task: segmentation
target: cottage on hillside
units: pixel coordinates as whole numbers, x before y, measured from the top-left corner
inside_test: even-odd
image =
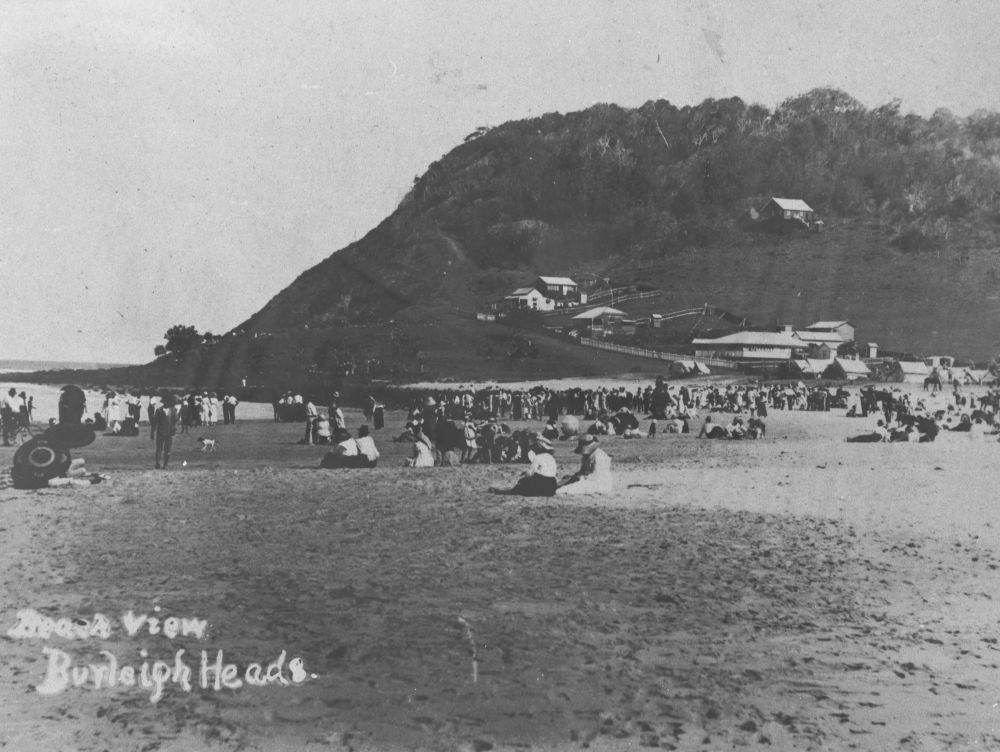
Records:
[[[800,199],[795,199],[772,197],[761,211],[761,216],[766,219],[775,219],[798,220],[809,226],[815,221],[815,211],[804,201]]]
[[[510,309],[517,310],[544,311],[552,311],[556,308],[555,300],[546,296],[540,291],[534,287],[524,287],[516,290],[512,293],[504,298],[504,301]]]
[[[579,289],[579,285],[573,280],[567,277],[557,277],[539,276],[534,284],[537,289],[548,297],[558,300],[571,298],[575,301],[579,299],[580,294]]]

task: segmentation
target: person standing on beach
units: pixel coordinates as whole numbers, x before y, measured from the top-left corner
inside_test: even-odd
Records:
[[[15,415],[19,414],[17,395],[16,389],[10,388],[7,393],[0,402],[0,418],[2,418],[2,430],[4,446],[11,446],[11,440],[14,434],[15,428]]]
[[[155,468],[160,470],[162,454],[162,468],[166,469],[168,465],[172,446],[172,438],[176,430],[177,415],[174,396],[169,394],[164,397],[162,404],[156,409],[151,422],[151,431],[150,438],[155,441]]]
[[[329,408],[329,418],[334,435],[346,430],[344,415],[339,406],[340,394],[334,391]]]
[[[305,409],[306,413],[305,420],[305,436],[302,444],[313,444],[313,431],[315,426],[315,422],[318,417],[318,410],[311,398],[306,402]]]
[[[179,417],[181,425],[181,434],[188,433],[192,420],[192,409],[189,399],[182,398],[181,403]]]
[[[236,407],[239,401],[234,394],[229,394],[226,399],[226,405],[228,408],[229,424],[235,424],[236,422],[235,416],[236,412]]]
[[[18,421],[19,425],[25,428],[29,428],[30,422],[27,393],[25,391],[21,391],[18,396],[18,406],[19,412]]]

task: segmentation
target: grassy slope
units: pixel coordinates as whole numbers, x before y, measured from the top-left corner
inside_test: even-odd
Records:
[[[858,342],[874,341],[890,349],[971,356],[983,361],[1000,350],[1000,296],[996,280],[1000,279],[1000,262],[994,249],[951,250],[919,254],[903,252],[889,246],[887,234],[877,228],[851,224],[833,228],[820,235],[805,235],[783,241],[742,239],[726,247],[707,250],[691,249],[630,274],[665,290],[657,305],[664,312],[708,302],[749,318],[756,327],[785,323],[803,327],[817,320],[846,319],[856,324]]]
[[[954,249],[922,253],[903,252],[889,245],[889,231],[857,222],[842,222],[819,234],[802,234],[786,238],[735,232],[729,244],[706,248],[690,248],[653,263],[621,261],[608,266],[621,280],[657,285],[664,293],[657,298],[614,304],[633,317],[675,311],[708,303],[749,319],[754,327],[770,327],[786,323],[802,328],[817,320],[847,319],[856,325],[858,342],[877,341],[884,349],[929,354],[968,356],[984,362],[1000,349],[1000,258],[993,248]],[[681,320],[672,330],[680,336],[688,335],[696,322],[696,317]],[[727,324],[705,320],[699,327],[699,336],[712,336],[706,331],[712,323],[723,334]],[[569,324],[570,316],[544,318],[546,325]]]

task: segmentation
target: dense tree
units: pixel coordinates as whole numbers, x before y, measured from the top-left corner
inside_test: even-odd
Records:
[[[164,351],[177,357],[182,358],[202,343],[203,337],[194,326],[177,324],[168,329],[164,336],[166,343]]]

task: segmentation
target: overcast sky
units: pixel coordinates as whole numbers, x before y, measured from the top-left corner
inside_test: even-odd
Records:
[[[904,110],[926,115],[943,106],[960,115],[1000,107],[1000,18],[992,2],[667,2],[502,2],[347,2],[292,0],[282,3],[154,0],[0,0],[0,332],[0,358],[143,362],[169,326],[180,322],[221,334],[249,316],[307,268],[363,235],[394,209],[417,175],[477,127],[609,101],[631,107],[659,97],[681,105],[734,95],[772,107],[787,97],[824,84],[842,88],[870,107],[900,97]]]

